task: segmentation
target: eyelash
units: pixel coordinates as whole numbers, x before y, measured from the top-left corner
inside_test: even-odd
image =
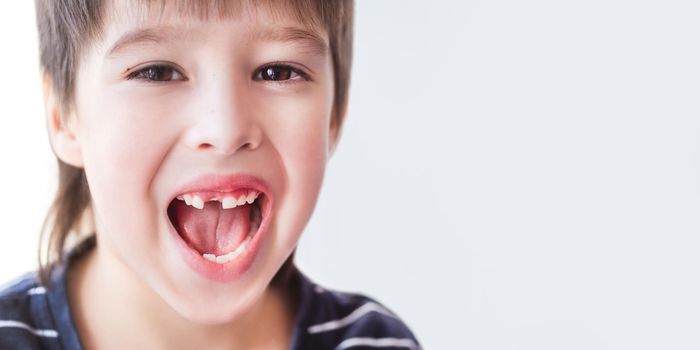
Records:
[[[311,81],[310,75],[302,69],[297,68],[291,65],[279,62],[281,63],[271,63],[264,66],[258,69],[252,79],[258,81],[257,76],[262,74],[266,70],[273,68],[280,68],[290,70],[290,74],[297,74],[301,80],[306,81]],[[266,80],[278,84],[291,84],[298,83],[299,79],[291,78],[284,80]]]
[[[153,64],[139,69],[129,73],[126,78],[128,80],[142,80],[148,83],[167,83],[173,81],[188,80],[178,69],[171,65],[167,64]],[[273,83],[282,85],[299,83],[298,79],[291,77],[289,79],[281,80],[266,80],[258,77],[267,70],[274,68],[288,70],[290,71],[290,76],[296,74],[304,81],[311,81],[310,75],[303,70],[284,63],[270,63],[256,70],[253,76],[253,81],[267,81]],[[153,70],[158,69],[161,74],[164,69],[170,70],[170,75],[180,75],[183,79],[168,80],[156,80],[145,76],[149,70]]]

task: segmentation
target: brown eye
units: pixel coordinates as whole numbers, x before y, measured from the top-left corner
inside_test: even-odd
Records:
[[[254,80],[258,80],[275,81],[282,82],[294,79],[300,77],[306,80],[306,76],[304,72],[293,67],[286,65],[271,65],[262,68],[258,73],[254,79]]]
[[[159,82],[164,82],[176,80],[184,80],[183,76],[175,69],[169,66],[163,65],[156,65],[143,68],[132,73],[128,77],[128,79],[140,79],[148,81]]]

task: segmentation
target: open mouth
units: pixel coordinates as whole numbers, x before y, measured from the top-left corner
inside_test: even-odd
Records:
[[[269,206],[269,201],[264,192],[248,188],[227,192],[209,191],[184,193],[172,200],[167,209],[168,216],[173,226],[179,235],[190,248],[198,253],[206,260],[220,264],[224,264],[233,260],[246,250],[251,241],[258,233],[268,211],[264,210]]]

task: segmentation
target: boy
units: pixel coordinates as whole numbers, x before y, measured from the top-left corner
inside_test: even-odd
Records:
[[[377,348],[416,349],[420,347],[409,329],[394,314],[369,297],[326,290],[314,284],[293,265],[295,247],[316,202],[327,161],[336,145],[347,103],[352,39],[352,1],[92,1],[36,0],[49,136],[59,163],[59,190],[46,224],[48,255],[39,276],[29,274],[0,293],[0,348],[78,349],[82,348],[219,349],[343,349]],[[74,247],[67,243],[85,228],[89,236]]]

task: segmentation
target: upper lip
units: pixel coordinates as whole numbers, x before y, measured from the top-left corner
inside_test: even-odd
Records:
[[[230,192],[242,189],[251,189],[260,192],[269,197],[269,186],[265,181],[258,177],[252,175],[246,174],[220,175],[222,174],[204,174],[184,184],[178,189],[176,193],[172,195],[168,204],[169,205],[177,196],[193,192]]]

